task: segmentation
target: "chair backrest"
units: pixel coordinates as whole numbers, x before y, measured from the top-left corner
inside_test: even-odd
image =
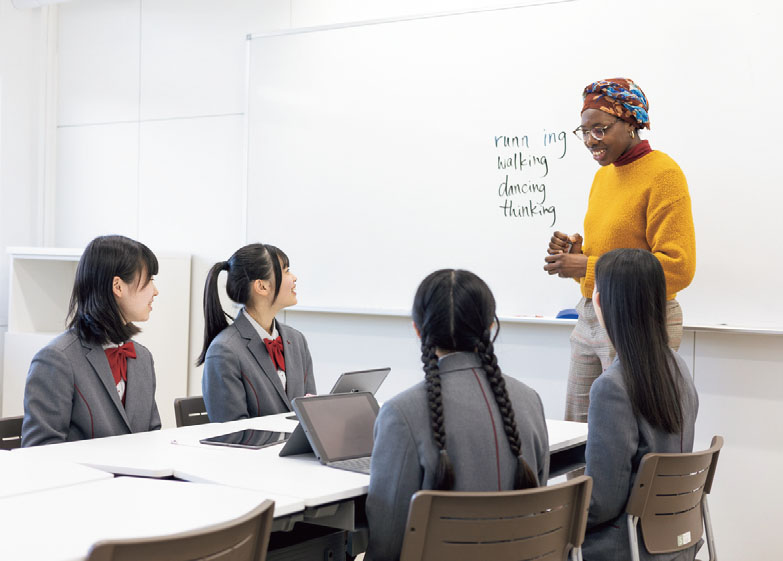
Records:
[[[266,500],[251,512],[233,521],[165,537],[122,540],[108,540],[93,544],[86,561],[200,561],[264,561],[266,555],[273,518],[274,501]]]
[[[205,424],[210,422],[206,410],[205,404],[202,396],[195,396],[184,398],[177,398],[174,400],[175,418],[177,427]]]
[[[589,476],[580,476],[561,484],[517,491],[487,492],[421,491],[414,494],[411,502],[400,561],[413,561],[439,559],[458,561],[489,559],[496,561],[522,561],[528,559],[543,561],[565,561],[572,549],[582,548],[593,481]]]
[[[21,447],[21,437],[23,416],[18,416],[16,417],[8,417],[0,419],[0,449],[5,450],[10,450]]]
[[[627,514],[639,518],[644,545],[650,554],[680,551],[693,546],[703,535],[704,524],[702,511],[704,495],[710,493],[719,453],[723,445],[723,437],[714,435],[709,450],[690,453],[651,453],[643,456],[626,508]]]

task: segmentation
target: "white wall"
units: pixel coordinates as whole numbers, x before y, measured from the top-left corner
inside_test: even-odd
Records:
[[[202,323],[200,305],[205,274],[212,262],[224,259],[246,241],[241,230],[245,35],[276,29],[479,7],[485,3],[441,0],[394,1],[242,0],[75,0],[59,6],[59,63],[57,199],[52,227],[57,246],[81,246],[98,233],[119,232],[141,239],[155,250],[177,250],[193,253],[190,361],[200,352]],[[778,336],[687,333],[681,351],[694,371],[701,401],[696,446],[705,447],[714,433],[727,437],[711,501],[720,554],[725,559],[755,559],[773,556],[771,540],[764,541],[751,525],[779,517],[777,505],[783,503],[783,490],[772,484],[774,468],[783,464],[776,417],[783,404],[783,338]],[[305,313],[291,310],[284,319],[307,334],[316,365],[319,389],[329,388],[340,371],[390,365],[394,369],[378,396],[384,399],[421,378],[418,346],[406,318]],[[568,329],[561,326],[504,325],[497,349],[504,370],[525,380],[541,393],[549,417],[561,418],[568,363]],[[13,109],[29,124],[15,126],[30,148],[30,154],[16,146],[10,156],[5,123],[0,164],[3,224],[17,224],[21,233],[12,239],[4,233],[3,245],[36,242],[35,228],[20,227],[36,214],[34,125],[38,109],[20,93],[13,98]],[[0,77],[7,77],[6,46],[18,55],[37,33],[0,33]],[[0,325],[4,321],[7,273],[0,268]],[[190,366],[190,394],[200,394],[200,369]],[[21,160],[29,162],[9,180],[4,165]],[[21,72],[28,93],[37,90],[35,72]],[[10,222],[6,222],[8,196],[20,197]],[[13,18],[33,26],[34,12],[14,13]],[[761,509],[757,520],[746,515],[751,508]],[[0,16],[7,12],[8,0],[0,0]],[[24,184],[22,189],[6,187],[8,181]],[[4,90],[3,106],[8,107],[11,94]]]
[[[8,296],[9,260],[5,247],[19,245],[33,245],[41,242],[41,225],[40,212],[42,201],[39,195],[40,133],[39,128],[42,116],[42,91],[45,68],[45,44],[42,40],[45,21],[41,10],[21,11],[14,9],[9,0],[0,0],[0,380],[2,379],[3,335],[8,325]]]

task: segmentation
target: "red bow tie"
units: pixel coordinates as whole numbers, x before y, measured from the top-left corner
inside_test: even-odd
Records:
[[[276,339],[262,339],[273,363],[278,371],[285,371],[284,347],[282,339],[279,335]]]
[[[133,342],[128,342],[117,347],[106,348],[105,351],[114,379],[116,385],[122,380],[127,382],[127,358],[136,358],[136,352]]]

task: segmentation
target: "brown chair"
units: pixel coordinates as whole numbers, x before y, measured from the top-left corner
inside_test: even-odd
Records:
[[[709,450],[690,453],[650,453],[643,457],[626,507],[628,532],[633,561],[639,561],[639,549],[636,525],[640,525],[644,547],[650,554],[677,552],[693,546],[706,533],[706,540],[711,561],[717,559],[714,544],[707,500],[707,496],[710,492],[718,458],[723,442],[722,436],[714,436]]]
[[[592,487],[592,477],[580,476],[561,484],[517,491],[487,492],[421,491],[414,494],[411,502],[400,561],[418,561],[438,559],[457,561],[488,559],[495,561],[523,561],[529,559],[540,561],[565,561],[570,555],[572,560],[581,561],[581,546],[583,542]]]
[[[195,397],[179,398],[174,399],[175,418],[177,427],[205,424],[210,422],[206,410],[205,404],[202,396],[193,396]]]
[[[263,561],[266,557],[273,517],[274,501],[266,500],[252,511],[236,520],[161,538],[140,538],[125,540],[109,540],[93,544],[86,561],[207,561]]]
[[[23,416],[19,416],[15,417],[8,417],[0,419],[0,450],[11,450],[21,447],[21,437]]]

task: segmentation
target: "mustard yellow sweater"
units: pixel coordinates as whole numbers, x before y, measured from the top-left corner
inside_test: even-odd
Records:
[[[639,248],[651,251],[661,262],[667,282],[667,299],[672,299],[692,281],[695,271],[695,235],[691,209],[691,202],[685,177],[678,165],[667,155],[659,151],[653,151],[624,166],[609,165],[601,168],[596,174],[590,191],[588,209],[585,217],[583,253],[588,256],[587,275],[580,280],[582,295],[591,299],[594,286],[595,263],[602,254],[617,248]]]

